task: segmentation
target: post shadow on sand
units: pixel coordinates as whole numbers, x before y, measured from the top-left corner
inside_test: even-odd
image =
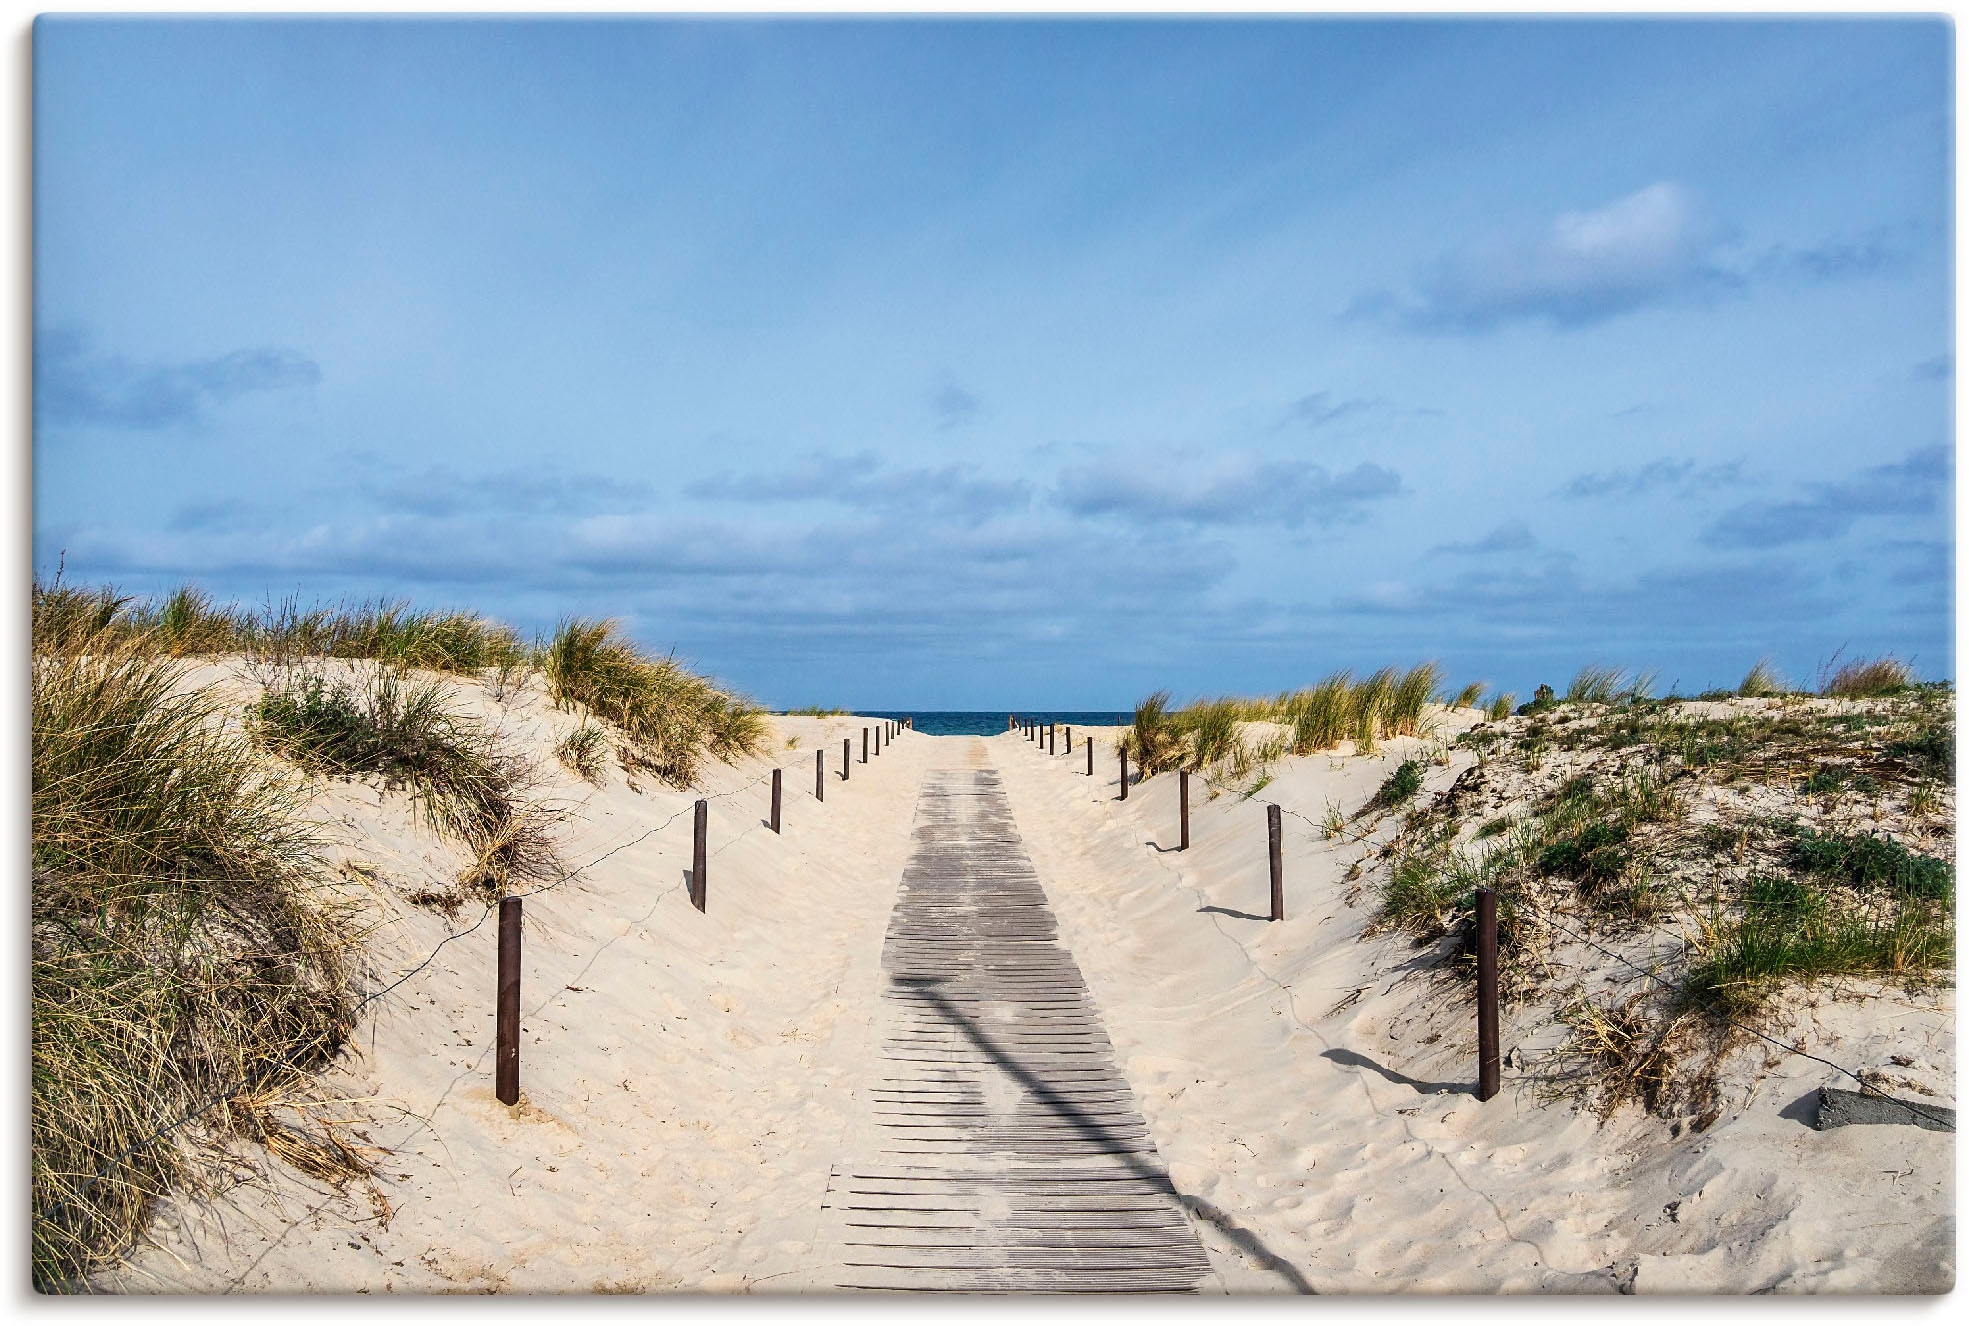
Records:
[[[1215,905],[1204,905],[1197,909],[1198,914],[1217,914],[1245,920],[1270,922],[1271,916],[1250,913],[1227,907]]]
[[[1211,1203],[1178,1191],[1165,1171],[1144,1161],[1126,1141],[1112,1136],[1103,1125],[1060,1096],[990,1039],[971,1018],[935,988],[943,983],[940,977],[891,977],[892,983],[920,994],[994,1063],[1021,1083],[1035,1100],[1158,1190],[1177,1200],[1197,1217],[1208,1222],[1247,1255],[1288,1281],[1298,1293],[1311,1294],[1316,1292],[1298,1269],[1270,1250],[1261,1238]]]
[[[1474,1084],[1466,1082],[1440,1082],[1419,1080],[1385,1067],[1371,1058],[1349,1049],[1337,1047],[1322,1051],[1323,1057],[1344,1065],[1367,1069],[1394,1083],[1405,1085],[1422,1094],[1461,1094],[1475,1096]]]

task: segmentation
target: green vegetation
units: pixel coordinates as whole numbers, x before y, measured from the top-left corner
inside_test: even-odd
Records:
[[[1423,768],[1419,761],[1411,759],[1404,761],[1385,779],[1369,802],[1363,808],[1362,814],[1379,809],[1393,809],[1411,802],[1421,789],[1423,782]]]
[[[839,708],[827,708],[819,706],[809,706],[801,708],[791,709],[782,712],[787,716],[802,716],[822,718],[834,717],[847,715],[849,711]]]
[[[1437,697],[1443,674],[1437,665],[1427,662],[1401,673],[1385,668],[1356,683],[1350,673],[1337,673],[1308,688],[1267,699],[1227,697],[1199,700],[1182,709],[1171,709],[1169,691],[1159,691],[1138,702],[1127,741],[1129,752],[1145,778],[1180,767],[1196,769],[1220,768],[1239,779],[1287,751],[1302,756],[1352,741],[1357,753],[1371,753],[1379,739],[1421,735],[1424,709]],[[1274,722],[1290,730],[1272,743],[1248,746],[1239,735],[1239,723]]]
[[[1474,682],[1465,686],[1449,703],[1453,708],[1472,708],[1478,706],[1485,684],[1481,682]]]
[[[1486,717],[1493,722],[1502,721],[1510,716],[1515,696],[1507,692],[1499,692],[1493,698],[1486,710]]]
[[[1731,1016],[1749,1015],[1782,981],[1837,976],[1909,977],[1952,962],[1953,934],[1947,909],[1906,894],[1888,906],[1864,908],[1838,904],[1819,887],[1789,879],[1758,877],[1744,888],[1737,917],[1712,916],[1705,926],[1700,958],[1687,970],[1682,988],[1688,1002]]]
[[[1517,708],[1516,713],[1522,716],[1536,714],[1549,710],[1558,704],[1559,700],[1553,688],[1548,684],[1541,683],[1535,690],[1532,699]]]
[[[623,636],[614,621],[566,619],[544,651],[543,664],[551,698],[562,708],[578,707],[615,726],[627,737],[626,760],[679,787],[693,783],[705,755],[723,759],[755,752],[768,732],[760,710],[669,659],[649,657]]]
[[[504,752],[476,723],[450,710],[442,681],[416,682],[394,668],[375,668],[352,678],[332,678],[315,669],[293,673],[247,709],[253,739],[310,772],[338,777],[381,776],[386,786],[411,788],[433,830],[464,842],[478,860],[461,884],[482,889],[496,897],[511,880],[549,878],[559,866],[540,811],[525,800],[532,776],[524,762]]]
[[[238,653],[280,665],[309,657],[377,660],[403,667],[468,674],[526,663],[530,653],[510,627],[468,613],[415,611],[403,601],[385,600],[302,609],[294,599],[256,613],[233,606],[217,606],[197,588],[183,585],[156,602],[140,601],[105,587],[87,590],[58,584],[36,588],[37,610],[45,615],[51,639],[81,633],[118,641],[134,651],[173,658]]]
[[[1863,891],[1886,887],[1915,898],[1946,901],[1953,896],[1953,866],[1940,858],[1912,853],[1901,842],[1873,835],[1819,834],[1808,827],[1799,827],[1791,854],[1797,868],[1843,882]]]
[[[1683,1111],[1698,1130],[1718,1117],[1717,1072],[1742,1020],[1760,1017],[1769,998],[1797,981],[1855,977],[1911,985],[1947,971],[1953,961],[1953,865],[1940,847],[1954,762],[1953,691],[1946,683],[1916,684],[1878,661],[1853,665],[1830,699],[1792,693],[1764,661],[1743,680],[1742,695],[1779,701],[1692,712],[1678,701],[1650,699],[1648,680],[1597,666],[1576,676],[1565,699],[1544,686],[1515,718],[1466,731],[1458,742],[1483,754],[1442,798],[1409,814],[1383,849],[1379,925],[1440,942],[1443,965],[1467,973],[1476,887],[1489,886],[1498,896],[1503,979],[1551,994],[1570,1033],[1541,1070],[1543,1081],[1598,1090],[1603,1112],[1630,1098],[1660,1112]],[[1570,945],[1570,937],[1598,932],[1638,956],[1645,935],[1652,982],[1609,956],[1605,962]],[[1583,961],[1570,988],[1561,953]],[[1616,977],[1614,995],[1599,986],[1601,975]]]
[[[266,767],[224,723],[213,693],[181,690],[184,669],[115,623],[120,604],[107,592],[47,594],[36,586],[32,632],[32,1081],[31,1085],[32,1275],[41,1289],[62,1288],[133,1241],[158,1197],[198,1182],[198,1137],[151,1136],[219,1090],[249,1084],[206,1122],[256,1137],[319,1178],[360,1173],[357,1156],[330,1133],[279,1122],[271,1112],[336,1052],[350,1029],[354,920],[317,897],[316,843],[302,816],[304,792]]]

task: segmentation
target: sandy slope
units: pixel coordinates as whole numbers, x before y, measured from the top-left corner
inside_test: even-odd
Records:
[[[861,720],[779,719],[775,754],[707,777],[713,800],[708,914],[691,909],[683,883],[690,861],[692,795],[645,782],[637,793],[617,769],[601,791],[569,778],[544,752],[576,722],[535,695],[504,706],[479,698],[480,710],[552,773],[569,863],[613,856],[526,905],[522,1104],[509,1111],[491,1095],[495,927],[489,923],[451,944],[363,1023],[355,1062],[327,1083],[390,1156],[381,1165],[388,1218],[365,1193],[337,1194],[280,1170],[270,1189],[245,1186],[217,1205],[177,1204],[156,1225],[155,1242],[102,1287],[129,1290],[546,1290],[738,1289],[795,1263],[812,1234],[858,1072],[883,933],[908,841],[916,768],[930,742],[909,736],[839,781],[839,737],[852,734],[858,760]],[[422,884],[443,887],[461,867],[458,853],[417,826],[404,796],[330,782],[318,802],[342,864],[376,879],[374,968],[389,979],[479,916],[475,905],[453,925],[399,900]],[[787,764],[783,836],[764,828],[770,763]],[[824,807],[813,802],[813,748],[826,743],[830,782]]]
[[[1312,828],[1329,801],[1354,809],[1415,742],[1391,742],[1381,757],[1292,760],[1255,801],[1196,799],[1191,852],[1174,854],[1174,778],[1155,778],[1117,804],[1110,749],[1087,779],[1080,749],[1048,759],[1014,733],[986,739],[908,736],[841,784],[838,740],[861,720],[780,719],[774,755],[715,770],[708,916],[688,907],[691,794],[629,784],[617,770],[600,791],[565,776],[545,753],[576,722],[532,694],[500,705],[468,689],[475,705],[553,774],[568,861],[600,863],[527,905],[523,1102],[509,1111],[490,1094],[494,935],[489,923],[446,947],[361,1026],[359,1053],[328,1084],[388,1155],[377,1195],[332,1192],[282,1170],[216,1204],[174,1204],[138,1255],[102,1287],[129,1290],[788,1290],[832,1284],[815,1246],[830,1166],[849,1150],[869,1069],[882,936],[906,855],[920,772],[944,764],[1000,767],[1021,832],[1176,1184],[1206,1218],[1200,1231],[1225,1288],[1257,1290],[1935,1289],[1952,1280],[1952,1136],[1899,1127],[1816,1133],[1782,1112],[1830,1073],[1788,1058],[1708,1132],[1677,1137],[1629,1112],[1605,1127],[1561,1104],[1539,1105],[1508,1070],[1503,1096],[1474,1101],[1474,1017],[1461,990],[1415,972],[1417,953],[1397,936],[1360,941],[1372,904],[1342,878],[1361,847],[1325,843]],[[416,825],[403,796],[329,783],[319,801],[350,879],[372,891],[377,976],[398,974],[478,914],[452,924],[400,900],[457,874],[459,855]],[[1817,1053],[1869,1067],[1908,1049],[1952,1105],[1952,1003],[1946,998],[1800,1005],[1798,1032]],[[1307,818],[1287,818],[1287,921],[1267,923],[1263,801],[1273,799]],[[765,831],[763,774],[786,764],[786,834]],[[812,801],[813,748],[826,742],[830,772],[826,805]],[[1507,1020],[1505,1047],[1546,1035],[1524,1014]],[[1460,755],[1428,776],[1437,791],[1460,769]]]
[[[1116,803],[1112,775],[1093,779],[1013,738],[994,738],[1031,852],[1179,1187],[1212,1203],[1245,1228],[1245,1286],[1345,1291],[1635,1290],[1648,1292],[1778,1290],[1936,1291],[1953,1283],[1953,1136],[1899,1126],[1818,1132],[1788,1113],[1819,1084],[1852,1085],[1811,1060],[1772,1055],[1760,1086],[1745,1080],[1714,1127],[1678,1137],[1630,1108],[1605,1126],[1563,1104],[1545,1104],[1508,1068],[1502,1095],[1475,1101],[1475,1016],[1464,988],[1415,972],[1418,952],[1399,934],[1361,941],[1373,908],[1371,890],[1350,905],[1344,874],[1361,847],[1327,842],[1305,819],[1286,818],[1286,922],[1269,924],[1264,800],[1317,820],[1330,801],[1353,811],[1418,741],[1389,742],[1380,757],[1295,759],[1251,802],[1193,796],[1191,852],[1176,854],[1176,780],[1158,777]],[[1794,1002],[1788,1029],[1808,1050],[1849,1066],[1883,1067],[1896,1052],[1913,1058],[1938,1103],[1953,1105],[1953,993]],[[1504,1049],[1549,1042],[1553,1031],[1539,1010],[1506,1010]],[[1469,756],[1429,769],[1428,789],[1446,789]]]

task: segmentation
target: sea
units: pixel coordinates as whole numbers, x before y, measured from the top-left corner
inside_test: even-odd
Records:
[[[1084,726],[1125,726],[1133,722],[1133,711],[1061,711],[1039,710],[951,711],[857,711],[864,716],[899,720],[914,719],[913,730],[925,735],[994,735],[1008,730],[1008,721]]]

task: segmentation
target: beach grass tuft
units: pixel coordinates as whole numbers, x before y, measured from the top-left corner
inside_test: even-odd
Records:
[[[252,736],[270,750],[312,773],[338,777],[377,776],[388,786],[410,788],[433,831],[458,839],[475,854],[476,862],[461,883],[498,895],[511,881],[551,878],[560,865],[547,829],[548,815],[529,798],[534,772],[477,723],[453,710],[444,681],[417,679],[395,667],[369,667],[351,676],[331,676],[317,666],[297,670],[248,708]]]
[[[1890,655],[1870,660],[1855,660],[1838,667],[1821,686],[1821,695],[1846,698],[1869,698],[1895,695],[1910,688],[1913,680],[1911,671],[1906,664]]]
[[[563,708],[578,707],[619,729],[627,739],[626,759],[677,787],[692,785],[706,756],[725,759],[757,752],[769,732],[762,710],[669,659],[649,656],[627,639],[613,620],[569,618],[561,622],[542,656],[550,697]]]
[[[32,1275],[38,1288],[63,1289],[132,1242],[167,1191],[197,1187],[205,1131],[164,1132],[166,1126],[216,1092],[245,1081],[259,1103],[278,1098],[333,1056],[348,1033],[358,932],[352,917],[319,894],[318,843],[304,817],[305,791],[261,762],[225,721],[213,692],[183,689],[183,666],[117,626],[114,596],[44,592],[37,585],[31,631],[32,837],[31,877],[32,1057],[30,1116]]]
[[[1778,672],[1772,660],[1767,657],[1758,660],[1745,675],[1736,690],[1736,695],[1748,698],[1763,698],[1781,695],[1788,689],[1786,682]]]

